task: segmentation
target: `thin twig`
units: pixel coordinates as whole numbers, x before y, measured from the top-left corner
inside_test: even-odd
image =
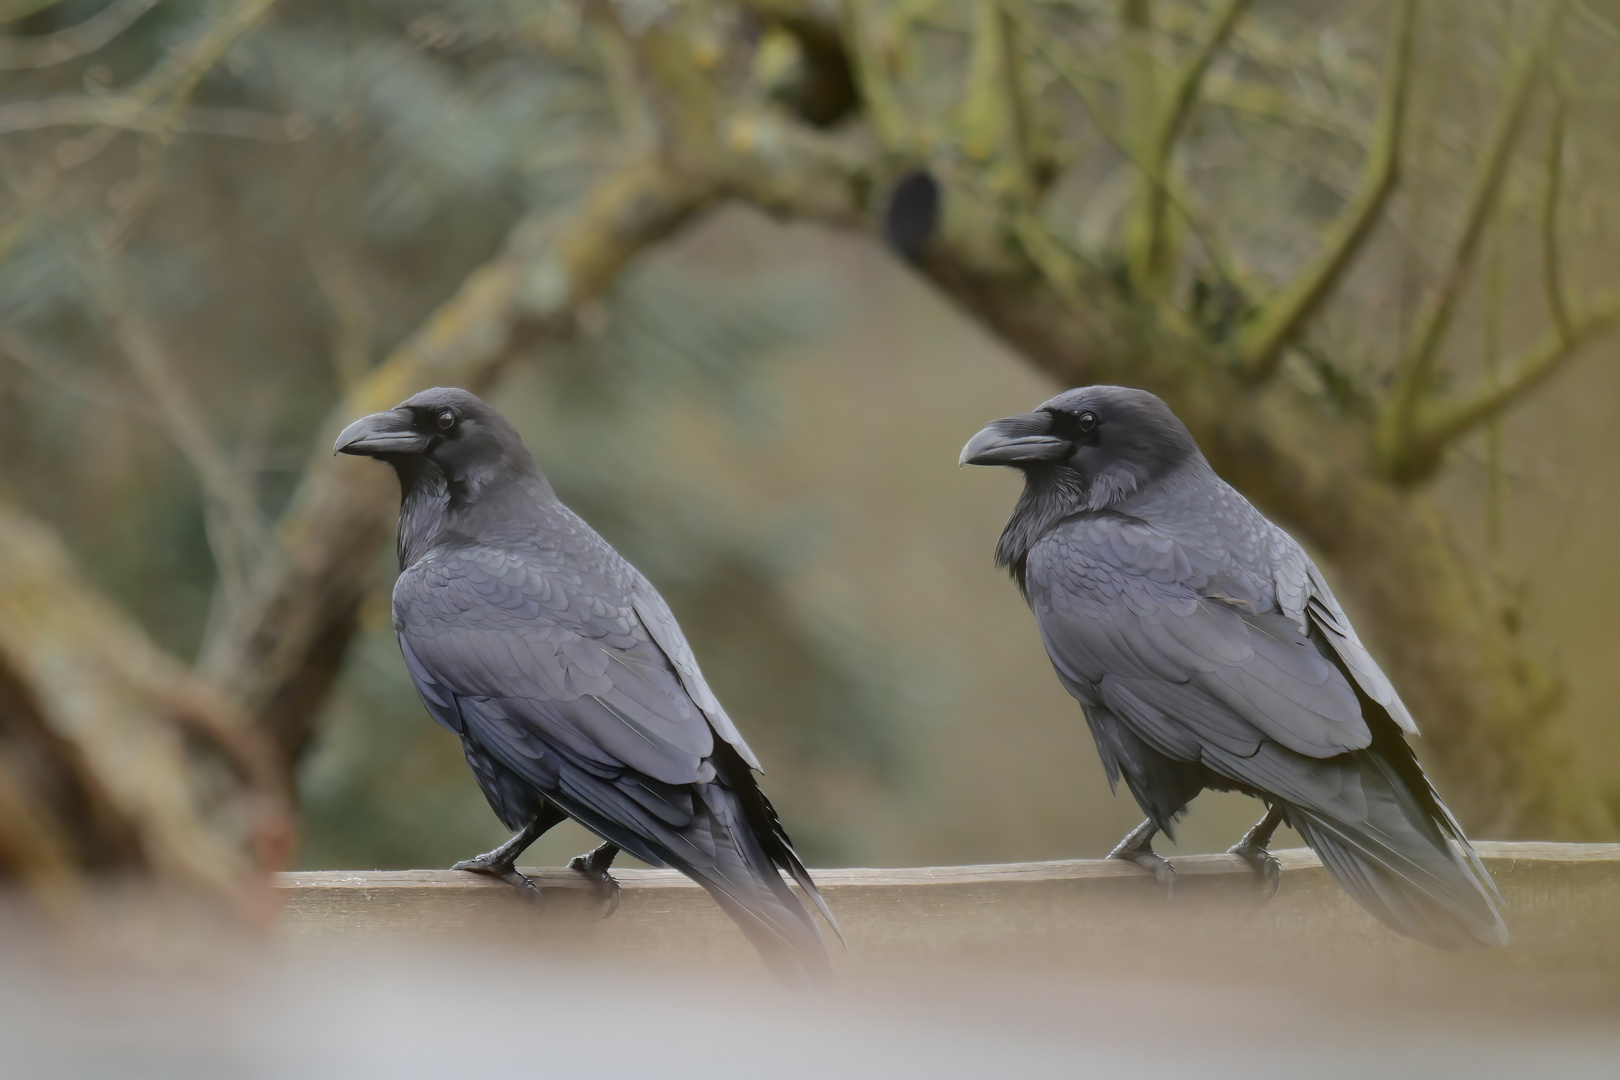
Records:
[[[917,133],[908,119],[888,76],[872,33],[870,5],[859,0],[843,0],[841,8],[845,37],[849,45],[855,78],[872,129],[884,147],[891,150],[907,150],[914,146]]]
[[[205,498],[207,530],[226,602],[240,596],[255,561],[274,544],[273,535],[253,496],[252,486],[232,467],[230,457],[214,439],[188,386],[174,373],[167,356],[150,327],[127,298],[109,263],[94,258],[83,266],[83,277],[129,368],[162,420],[161,426],[195,473]]]
[[[1620,292],[1604,299],[1585,312],[1574,315],[1567,333],[1552,330],[1508,367],[1508,373],[1502,378],[1457,401],[1427,405],[1420,414],[1418,427],[1411,440],[1417,458],[1434,453],[1459,436],[1491,420],[1553,375],[1585,345],[1597,337],[1620,327]]]
[[[1230,35],[1239,18],[1250,5],[1251,0],[1225,0],[1224,6],[1217,12],[1198,48],[1177,74],[1170,95],[1154,112],[1148,143],[1143,152],[1141,164],[1145,171],[1140,195],[1137,264],[1145,280],[1160,281],[1167,279],[1173,259],[1165,233],[1166,197],[1171,157],[1177,140],[1199,95],[1201,84],[1215,54]]]
[[[239,138],[273,142],[295,141],[307,131],[308,120],[300,116],[284,116],[248,110],[199,107],[184,108],[171,116],[152,112],[146,104],[121,95],[96,94],[59,96],[0,104],[0,134],[80,126],[115,129],[165,137],[183,133]]]
[[[1410,461],[1409,446],[1437,358],[1504,177],[1511,151],[1523,126],[1527,106],[1562,18],[1564,0],[1549,0],[1542,9],[1529,42],[1517,50],[1499,107],[1484,147],[1479,156],[1454,241],[1440,281],[1423,300],[1405,351],[1398,362],[1379,436],[1379,452],[1388,471],[1402,473]]]
[[[50,34],[34,37],[0,36],[0,70],[40,69],[76,59],[96,51],[109,43],[157,4],[160,0],[115,0],[100,12],[81,23]]]
[[[235,8],[213,21],[195,37],[172,53],[119,96],[127,103],[126,108],[148,109],[167,97],[171,105],[159,113],[171,119],[196,85],[234,43],[266,13],[276,0],[242,0]],[[100,153],[118,133],[117,127],[100,127],[57,148],[56,158],[60,167],[78,166]]]
[[[1563,187],[1562,178],[1565,132],[1565,104],[1562,94],[1555,89],[1550,125],[1543,197],[1540,212],[1540,231],[1544,286],[1551,319],[1560,334],[1568,336],[1570,332],[1569,303],[1566,295],[1559,238],[1558,210]]]
[[[1096,95],[1090,83],[1098,80],[1072,57],[1051,33],[1046,33],[1018,9],[1004,7],[1019,24],[1025,36],[1062,80],[1076,93],[1088,118],[1100,136],[1136,170],[1138,175],[1150,175],[1136,151],[1123,136],[1116,132],[1104,102]],[[1166,183],[1164,195],[1169,205],[1178,212],[1199,241],[1223,279],[1240,286],[1244,283],[1225,254],[1225,247],[1205,224],[1195,209],[1173,184]]]
[[[1237,335],[1236,350],[1248,376],[1256,381],[1268,378],[1276,372],[1284,350],[1335,287],[1368,238],[1398,181],[1413,38],[1415,0],[1402,0],[1394,15],[1377,130],[1366,159],[1358,192],[1329,229],[1321,252],[1280,292],[1266,302]]]

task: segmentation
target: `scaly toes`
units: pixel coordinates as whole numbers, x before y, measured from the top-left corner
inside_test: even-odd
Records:
[[[593,881],[606,911],[599,918],[606,919],[616,913],[620,902],[621,887],[615,878],[606,870],[594,869],[590,855],[575,856],[569,862],[567,867],[580,873]]]
[[[1282,870],[1280,862],[1266,849],[1240,844],[1229,849],[1229,854],[1237,855],[1249,865],[1259,880],[1262,902],[1268,901],[1274,897],[1279,890]]]

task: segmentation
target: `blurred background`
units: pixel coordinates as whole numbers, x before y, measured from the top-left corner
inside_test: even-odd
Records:
[[[1604,0],[1286,2],[1211,0],[691,0],[0,0],[0,875],[45,889],[131,871],[228,886],[262,868],[444,867],[504,839],[450,738],[419,706],[388,626],[396,485],[386,467],[328,452],[340,424],[436,383],[474,387],[513,419],[562,496],[662,589],[715,689],[767,767],[765,783],[810,865],[932,864],[1100,856],[1140,817],[1127,794],[1110,794],[1080,715],[1053,677],[1027,609],[990,554],[1020,487],[1016,475],[954,467],[959,446],[984,424],[1081,382],[1128,382],[1166,395],[1227,476],[1310,546],[1429,734],[1419,750],[1474,835],[1605,839],[1620,808],[1619,570],[1611,555],[1620,502],[1616,138],[1620,5]],[[1260,812],[1247,800],[1204,795],[1179,833],[1180,851],[1224,850]],[[569,825],[529,857],[553,865],[592,843]]]

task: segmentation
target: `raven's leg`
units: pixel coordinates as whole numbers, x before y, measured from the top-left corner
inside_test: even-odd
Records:
[[[1151,841],[1159,830],[1150,819],[1143,822],[1128,834],[1110,853],[1107,857],[1130,862],[1153,873],[1160,885],[1165,887],[1167,894],[1174,893],[1175,875],[1174,867],[1165,859],[1152,850]]]
[[[490,852],[454,864],[453,870],[478,872],[499,878],[518,889],[521,895],[532,902],[539,903],[543,900],[538,885],[515,869],[515,860],[544,833],[567,818],[566,814],[546,800],[531,822],[506,842]]]
[[[608,871],[621,848],[616,844],[608,840],[589,853],[574,857],[567,866],[596,880],[598,890],[607,909],[601,917],[605,919],[616,913],[620,897],[620,886]]]
[[[1267,812],[1229,852],[1242,858],[1260,878],[1264,899],[1269,900],[1276,894],[1280,885],[1281,869],[1279,861],[1268,852],[1267,847],[1275,831],[1282,821],[1282,811],[1274,806],[1268,808]]]

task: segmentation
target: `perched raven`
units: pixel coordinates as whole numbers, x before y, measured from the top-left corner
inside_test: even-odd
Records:
[[[1265,849],[1279,822],[1294,827],[1356,901],[1394,930],[1441,947],[1507,942],[1494,884],[1401,734],[1417,728],[1395,691],[1361,643],[1318,569],[1295,541],[1215,474],[1185,427],[1159,398],[1141,390],[1095,385],[1060,394],[1034,412],[994,421],[966,443],[959,464],[1004,465],[1022,469],[1027,484],[995,550],[1036,615],[1049,656],[1064,686],[1080,703],[1112,786],[1122,777],[1148,818],[1111,853],[1173,882],[1173,868],[1150,847],[1203,789],[1239,791],[1262,799],[1269,809],[1232,851],[1250,863],[1274,893],[1281,867]]]
[[[459,737],[468,763],[497,817],[517,834],[503,846],[455,867],[497,875],[538,899],[538,889],[514,868],[515,859],[546,830],[570,816],[607,842],[569,864],[618,894],[607,869],[621,848],[655,866],[674,866],[709,891],[785,982],[816,981],[830,968],[816,919],[779,873],[786,870],[836,930],[837,926],[755,777],[759,763],[711,692],[673,615],[653,586],[556,496],[512,425],[477,397],[461,389],[424,390],[392,410],[358,419],[338,436],[336,452],[377,457],[393,466],[403,487],[397,548],[401,570],[393,595],[393,621],[405,661],[428,712]]]

